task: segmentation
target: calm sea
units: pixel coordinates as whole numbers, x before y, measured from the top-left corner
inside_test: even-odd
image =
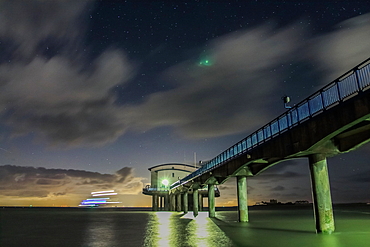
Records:
[[[336,232],[330,235],[315,234],[312,207],[250,207],[250,223],[237,223],[237,211],[216,211],[216,219],[209,219],[206,212],[201,212],[197,218],[192,218],[192,213],[186,214],[171,212],[132,211],[99,209],[61,208],[0,208],[0,246],[6,247],[67,246],[111,247],[118,246],[130,247],[147,246],[170,246],[174,247],[201,246],[219,247],[230,246],[249,246],[262,247],[266,246],[301,247],[361,247],[370,246],[370,206],[339,206],[335,207]]]

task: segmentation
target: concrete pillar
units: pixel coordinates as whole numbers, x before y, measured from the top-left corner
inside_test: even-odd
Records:
[[[175,211],[176,209],[176,199],[175,195],[176,196],[175,194],[171,194],[170,197],[170,211]]]
[[[169,198],[169,194],[166,194],[164,197],[164,209],[165,211],[169,211],[170,209],[169,204],[170,206]]]
[[[188,213],[188,191],[187,191],[183,193],[183,204],[184,214]]]
[[[154,211],[158,211],[158,196],[157,194],[153,194],[152,199],[152,210]]]
[[[159,211],[162,211],[163,210],[163,206],[162,201],[163,197],[161,196],[159,196]]]
[[[195,218],[198,214],[198,188],[193,188],[193,214]]]
[[[199,211],[203,211],[203,195],[199,193]]]
[[[177,209],[176,207],[177,211],[176,209],[177,212],[181,212],[182,208],[182,206],[181,193],[178,193],[177,196]]]
[[[210,218],[214,218],[215,216],[215,185],[213,184],[209,184],[208,187],[208,200],[209,216]]]
[[[312,194],[313,197],[314,211],[316,223],[316,229],[317,233],[325,233],[329,234],[335,231],[333,212],[332,205],[328,172],[327,163],[325,155],[319,154],[309,155],[309,162],[311,178]]]
[[[237,179],[237,191],[238,205],[238,209],[239,221],[242,222],[248,222],[248,212],[247,193],[247,177],[245,176],[238,176]]]

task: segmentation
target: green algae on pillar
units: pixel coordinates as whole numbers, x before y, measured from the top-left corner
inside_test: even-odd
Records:
[[[199,199],[199,204],[198,209],[199,211],[203,211],[203,195],[199,193],[198,197]]]
[[[188,193],[187,191],[183,193],[183,205],[185,215],[187,212],[188,214]]]
[[[195,218],[198,214],[198,188],[193,188],[193,214]]]
[[[239,221],[242,222],[248,222],[248,213],[247,194],[247,177],[245,176],[237,176],[237,193],[238,205],[238,209]]]
[[[173,192],[170,196],[170,211],[175,211],[176,209],[176,197],[174,196],[176,196]]]
[[[158,211],[158,196],[157,194],[153,194],[152,199],[152,210],[154,211]]]
[[[208,187],[208,200],[209,216],[210,218],[214,218],[215,216],[215,185],[213,184],[209,184]]]
[[[330,191],[330,186],[328,172],[327,163],[325,155],[319,154],[309,155],[309,162],[311,177],[312,192],[314,207],[314,211],[316,223],[316,229],[317,233],[324,233],[329,234],[335,231],[333,212],[331,196]]]
[[[170,209],[169,195],[167,193],[164,197],[164,209],[165,211],[169,211]]]
[[[177,210],[175,211],[180,212],[181,212],[182,206],[181,193],[178,193],[177,196]]]

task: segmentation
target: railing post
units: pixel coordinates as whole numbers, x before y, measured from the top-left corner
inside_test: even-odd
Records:
[[[339,102],[343,101],[342,100],[339,86],[339,80],[336,80],[335,82],[338,93]]]
[[[360,92],[362,92],[362,89],[358,75],[358,70],[359,70],[357,66],[354,71],[355,77],[359,91]]]

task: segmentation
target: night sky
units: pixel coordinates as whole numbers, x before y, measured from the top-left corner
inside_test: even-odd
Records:
[[[288,94],[294,105],[370,56],[370,5],[368,1],[133,1],[89,1],[63,0],[47,1],[1,0],[0,5],[0,205],[75,206],[92,191],[114,189],[120,194],[119,198],[125,206],[149,206],[152,198],[140,194],[142,189],[150,180],[149,167],[170,162],[194,164],[194,160],[209,160],[285,111],[281,97]],[[274,199],[284,202],[311,199],[308,159],[298,159],[281,163],[254,178],[249,178],[249,204]],[[370,180],[370,146],[366,145],[355,151],[328,159],[333,202],[370,202],[369,184]],[[216,200],[216,205],[236,205],[235,179],[233,178],[220,187],[222,196]]]

